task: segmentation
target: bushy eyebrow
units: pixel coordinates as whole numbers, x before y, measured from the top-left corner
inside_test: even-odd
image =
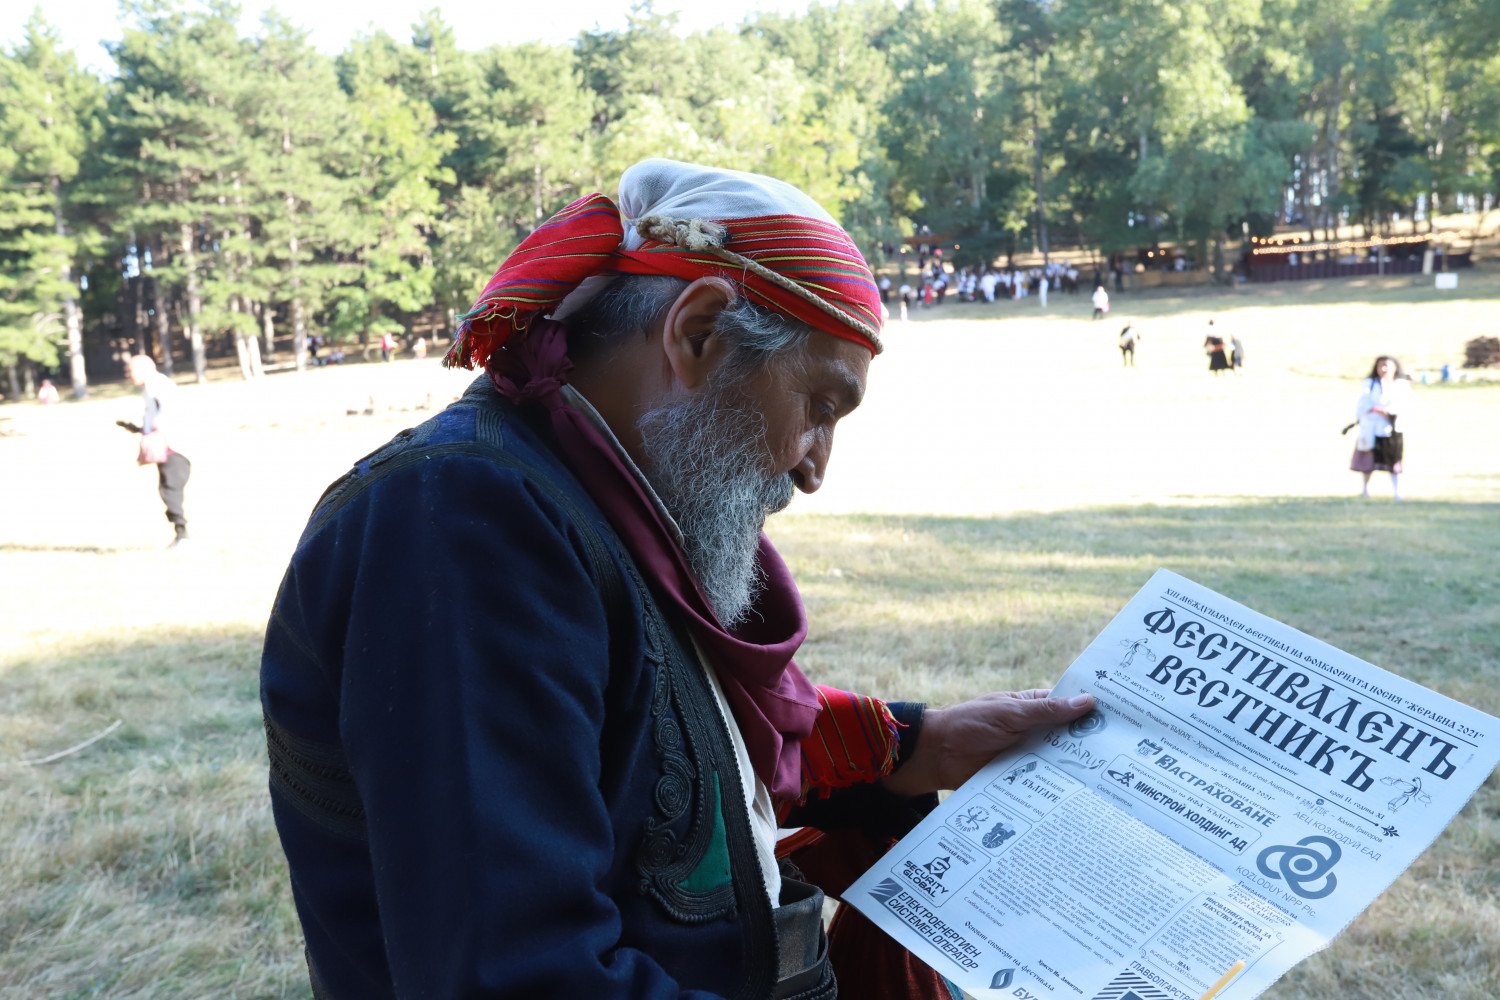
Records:
[[[828,373],[828,379],[833,383],[834,393],[838,396],[845,413],[852,411],[861,404],[864,392],[864,386],[856,374],[845,363],[836,363]]]

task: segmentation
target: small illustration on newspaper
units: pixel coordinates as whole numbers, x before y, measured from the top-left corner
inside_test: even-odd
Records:
[[[1255,998],[1299,961],[1324,947],[1406,869],[1448,824],[1500,762],[1500,721],[1381,669],[1163,569],[1157,573],[1074,662],[1054,687],[1058,695],[1094,694],[1098,708],[1069,726],[1047,731],[997,758],[953,794],[847,891],[845,899],[937,971],[979,1000],[1198,1000],[1219,986],[1218,1000]]]

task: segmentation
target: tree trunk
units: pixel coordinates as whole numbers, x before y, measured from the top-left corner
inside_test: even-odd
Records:
[[[1324,204],[1325,226],[1325,241],[1331,242],[1336,241],[1338,221],[1334,206],[1341,194],[1340,157],[1340,145],[1342,138],[1340,116],[1343,102],[1344,76],[1342,66],[1333,79],[1332,97],[1325,121],[1325,153],[1324,162],[1326,189]]]
[[[168,307],[160,280],[154,276],[151,278],[157,342],[161,353],[162,371],[170,377],[174,374],[174,355]]]
[[[70,294],[63,303],[68,349],[69,365],[72,393],[75,399],[82,399],[88,396],[88,386],[83,346],[81,311],[75,298]],[[65,278],[71,278],[70,268],[65,270]]]
[[[300,293],[301,280],[298,261],[300,240],[295,231],[288,237],[288,277],[287,286],[289,293],[290,320],[293,328],[293,346],[296,369],[301,372],[306,369],[307,334],[305,313]],[[292,194],[287,194],[285,200],[287,218],[296,217],[296,201]],[[283,150],[288,153],[291,148],[290,132],[284,133]]]
[[[291,301],[290,305],[293,334],[293,344],[296,369],[301,372],[306,369],[307,359],[307,331],[304,312],[301,301],[294,297]]]
[[[88,390],[83,347],[81,316],[72,275],[72,262],[71,257],[63,269],[62,278],[69,288],[63,302],[72,393],[76,399],[86,398]],[[62,214],[60,177],[53,175],[50,180],[55,231],[59,237],[66,237],[67,233]]]
[[[264,368],[262,358],[260,340],[253,334],[247,334],[244,338],[246,342],[246,350],[249,360],[251,373],[253,378],[259,378],[264,376]]]
[[[6,365],[7,374],[11,398],[14,400],[19,400],[23,398],[21,388],[18,366],[14,361]]]
[[[191,348],[193,365],[197,382],[206,382],[206,352],[199,321],[202,307],[193,231],[191,224],[182,223],[179,228],[179,236],[184,256],[185,291],[186,296],[184,322]]]
[[[35,363],[28,359],[25,363],[22,369],[23,377],[23,384],[22,388],[24,397],[28,399],[36,399]]]
[[[263,302],[259,304],[260,319],[261,317],[264,345],[263,350],[266,357],[275,358],[275,331],[272,305],[268,302]]]
[[[1039,116],[1040,88],[1039,60],[1034,53],[1032,62],[1033,74],[1033,85],[1031,109],[1034,145],[1034,183],[1036,194],[1036,217],[1038,234],[1044,269],[1050,265],[1050,259],[1047,223],[1045,212],[1045,182],[1043,166],[1043,155]]]
[[[241,375],[247,381],[251,381],[263,375],[259,338],[253,327],[254,306],[237,294],[230,298],[230,308],[236,313],[252,318],[251,330],[247,331],[236,324],[232,334]]]
[[[232,332],[232,338],[235,350],[238,367],[243,380],[250,381],[254,378],[254,374],[251,368],[246,343],[247,339],[253,339],[237,329]]]
[[[380,325],[381,312],[378,304],[372,303],[369,308],[367,324],[361,333],[361,350],[362,360],[367,362],[371,360],[370,352],[373,345],[370,339],[372,331]]]
[[[135,277],[129,277],[125,279],[128,296],[128,318],[123,323],[128,340],[134,343],[147,344],[151,335],[151,329],[146,320],[145,296],[146,292],[144,275],[138,273]],[[149,349],[145,353],[151,353]]]
[[[1309,155],[1302,158],[1298,181],[1298,189],[1297,202],[1303,225],[1307,227],[1309,242],[1316,242],[1315,218],[1311,208],[1310,196],[1312,169],[1312,159]]]
[[[239,369],[243,379],[251,381],[262,376],[264,372],[260,350],[260,341],[254,333],[237,332],[233,335]]]

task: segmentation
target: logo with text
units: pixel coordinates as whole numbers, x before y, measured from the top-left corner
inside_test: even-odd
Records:
[[[976,832],[989,818],[989,811],[982,806],[972,805],[965,810],[955,816],[954,823],[961,831],[968,833]]]
[[[1142,739],[1138,744],[1136,749],[1138,754],[1143,757],[1152,757],[1162,753],[1162,747],[1151,739]]]
[[[898,873],[913,887],[934,901],[942,901],[951,890],[941,881],[951,866],[951,857],[936,857],[923,864],[919,864],[909,859],[905,860]]]

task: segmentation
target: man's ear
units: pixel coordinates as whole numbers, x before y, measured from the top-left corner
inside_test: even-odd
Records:
[[[720,313],[736,299],[735,286],[726,279],[714,275],[693,280],[679,295],[668,310],[662,324],[661,340],[666,362],[677,381],[686,388],[695,389],[706,383],[710,375],[722,359],[726,349],[722,339],[715,334],[715,323]]]

